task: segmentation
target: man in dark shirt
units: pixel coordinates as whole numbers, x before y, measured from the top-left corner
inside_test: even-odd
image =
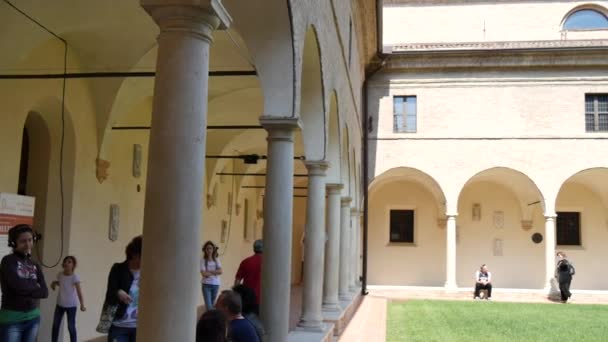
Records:
[[[220,295],[217,301],[216,307],[225,314],[229,322],[228,333],[228,341],[235,342],[261,342],[259,339],[254,326],[249,320],[245,319],[241,312],[242,310],[242,304],[240,295],[237,292],[229,290],[225,290]]]
[[[253,245],[254,255],[251,256],[243,260],[240,265],[235,277],[235,286],[242,284],[243,285],[253,290],[256,296],[256,305],[259,306],[260,301],[262,256],[263,245],[262,240],[256,240]],[[259,315],[259,311],[256,307],[255,313]]]

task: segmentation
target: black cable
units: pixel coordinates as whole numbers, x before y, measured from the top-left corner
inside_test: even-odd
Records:
[[[4,0],[5,4],[6,3],[16,11],[18,12],[43,29],[61,41],[67,46],[67,42],[63,39],[36,20],[18,8],[9,1],[8,0]],[[64,69],[64,73],[66,73],[67,69]]]
[[[60,149],[59,172],[60,194],[61,203],[60,226],[61,231],[60,238],[60,254],[58,260],[53,265],[49,266],[44,263],[40,250],[39,244],[36,245],[36,250],[40,260],[39,261],[42,266],[48,268],[53,268],[59,265],[63,257],[64,249],[64,213],[65,201],[64,197],[63,174],[64,143],[65,141],[65,97],[66,87],[67,61],[67,56],[68,50],[67,41],[51,31],[39,22],[15,6],[7,0],[4,0],[5,3],[37,25],[61,41],[64,45],[64,65],[62,90],[61,113],[61,138]]]
[[[229,209],[229,218],[227,232],[226,237],[226,241],[223,250],[223,252],[219,255],[222,256],[227,252],[229,244],[232,222],[232,211],[235,206],[234,204],[236,196],[235,192],[235,188],[236,176],[233,175],[232,177],[231,190],[232,201],[228,204],[232,207],[230,208]],[[232,165],[233,163],[232,168],[234,174],[235,172],[235,160],[233,160]]]

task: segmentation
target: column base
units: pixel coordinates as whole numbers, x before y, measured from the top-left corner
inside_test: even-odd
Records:
[[[328,323],[323,323],[319,331],[313,331],[305,330],[297,328],[289,333],[288,337],[287,342],[330,342],[333,340],[334,328],[334,324]]]
[[[458,287],[456,283],[445,283],[444,288],[445,291],[448,292],[456,292],[458,291]]]
[[[320,320],[318,321],[308,321],[300,320],[297,325],[295,329],[295,331],[317,332],[321,332],[325,331],[326,327],[324,322]]]
[[[339,312],[342,310],[342,309],[339,304],[340,303],[333,303],[325,304],[325,302],[322,306],[322,310],[324,313]]]
[[[348,301],[352,300],[353,296],[353,294],[349,292],[345,294],[340,294],[339,296],[339,300],[342,301]]]

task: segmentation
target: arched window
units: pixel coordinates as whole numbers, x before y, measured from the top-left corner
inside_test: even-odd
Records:
[[[608,29],[608,17],[602,13],[596,10],[590,9],[583,9],[576,11],[569,15],[564,22],[563,27],[564,30],[587,30]]]

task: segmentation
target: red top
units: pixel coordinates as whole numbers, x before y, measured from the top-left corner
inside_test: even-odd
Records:
[[[235,278],[238,280],[243,280],[243,285],[253,289],[256,295],[256,304],[260,304],[261,277],[262,258],[262,254],[255,254],[243,260],[240,265]]]

